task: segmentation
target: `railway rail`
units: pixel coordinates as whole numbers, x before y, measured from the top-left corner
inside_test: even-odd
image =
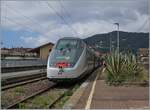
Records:
[[[49,109],[54,108],[55,108],[55,106],[58,102],[59,104],[59,102],[63,97],[64,99],[64,96],[68,93],[70,92],[68,91],[72,91],[76,85],[77,84],[74,84],[70,86],[67,85],[67,87],[62,87],[60,83],[56,84],[58,83],[52,83],[52,85],[46,87],[41,90],[34,93],[28,96],[27,96],[20,100],[15,102],[15,103],[8,105],[10,106],[4,107],[7,109],[15,109],[20,107],[18,106],[22,103],[26,103],[26,101],[30,100],[31,98],[31,100],[35,97],[41,96],[43,94],[47,91],[51,92],[51,90],[55,91],[52,89],[58,88],[56,89],[60,88],[58,89],[63,90],[62,88],[68,88],[66,90],[55,99],[51,102],[53,103],[50,103],[48,107]],[[9,88],[9,85],[8,88],[5,89],[11,88],[11,85]],[[82,83],[82,81],[78,82],[81,83]],[[24,84],[27,83],[29,82],[25,82]],[[33,82],[32,81],[30,82],[29,83]],[[65,85],[67,84],[62,84]],[[14,86],[16,86],[15,84]],[[19,86],[18,84],[17,86]],[[12,86],[13,88],[13,85]]]
[[[42,77],[29,80],[16,83],[3,86],[2,86],[1,90],[4,90],[12,88],[18,86],[25,85],[26,84],[35,82],[41,80],[48,79],[44,76]]]
[[[20,108],[20,106],[23,102],[23,104],[27,104],[28,106],[28,102],[32,101],[33,100],[38,97],[42,96],[42,94],[46,94],[46,92],[51,92],[51,91],[55,92],[55,88],[59,86],[58,85],[61,87],[62,87],[60,83],[56,84],[58,83],[52,83],[51,85],[47,84],[46,84],[47,86],[37,91],[36,91],[29,95],[29,94],[22,98],[22,99],[14,101],[15,102],[11,103],[4,107],[4,108],[9,109],[13,109]],[[66,95],[68,93],[71,91],[71,95],[73,92],[73,90],[77,84],[75,83],[74,82],[73,86],[70,87],[69,85],[69,88],[67,87],[64,88],[66,89],[63,93],[59,94],[60,95],[56,97],[58,98],[53,99],[48,106],[48,108],[54,108],[56,107],[57,109],[57,105],[60,103],[61,99],[63,99]],[[34,82],[40,80],[42,80],[42,78],[45,79],[45,77],[40,78],[26,81],[24,82],[20,82],[20,85],[19,83],[17,84],[18,83],[11,85],[7,85],[9,86],[2,87],[2,91],[3,90],[15,87],[16,86],[22,85]],[[89,75],[87,76],[81,80],[80,80],[78,84],[80,85],[81,84],[91,75]],[[59,88],[60,91],[64,89],[60,88]]]
[[[62,99],[63,99],[66,94],[71,91],[72,93],[73,91],[74,86],[75,87],[75,85],[72,87],[70,88],[58,97],[56,98],[58,99],[54,100],[51,104],[50,103],[48,108],[50,109],[54,109],[56,104]]]
[[[56,87],[57,87],[57,85],[55,82],[54,84],[39,91],[38,91],[35,93],[22,99],[22,100],[16,102],[8,106],[6,109],[14,109],[19,108],[19,104],[27,101],[35,97],[41,96],[40,95],[45,93],[47,91]],[[73,90],[74,86],[72,86],[72,87],[65,91],[61,94],[55,99],[51,102],[53,103],[50,103],[48,108],[50,109],[55,108],[55,105],[67,94],[65,93],[69,93],[68,92]]]
[[[65,96],[66,92],[64,92],[64,93],[60,95],[57,99],[53,101],[54,102],[49,105],[49,109],[50,109],[54,108],[55,104],[59,101]]]
[[[10,105],[5,109],[9,109],[18,108],[19,104],[26,101],[27,100],[28,100],[38,95],[43,93],[51,88],[52,88],[57,84],[53,84],[50,86],[48,86],[39,91],[38,91],[33,94],[31,94],[31,95],[26,97],[21,100],[16,102],[16,103]]]
[[[9,67],[2,67],[1,70],[2,74],[8,73],[11,72],[15,72],[24,71],[31,70],[42,69],[46,69],[46,65],[33,65],[29,66],[23,66]]]
[[[61,99],[65,98],[64,97],[67,93],[71,93],[71,96],[73,94],[74,90],[78,89],[76,87],[77,84],[75,84],[75,85],[67,90],[67,91],[60,95],[57,99],[53,101],[54,102],[49,105],[49,109],[57,109],[56,105],[57,107],[57,103],[59,103]],[[96,67],[95,70],[94,70],[88,74],[81,80],[78,82],[78,84],[79,86],[90,77],[93,75],[89,74],[92,73],[96,70],[98,69]],[[59,107],[58,109],[60,109]],[[101,66],[101,68],[102,68],[102,67]],[[70,95],[69,94],[69,96],[70,96]]]

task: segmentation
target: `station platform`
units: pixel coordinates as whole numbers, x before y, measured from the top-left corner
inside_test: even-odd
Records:
[[[43,73],[45,72],[46,74],[46,69],[39,69],[37,70],[33,70],[23,71],[15,72],[5,73],[1,74],[1,79],[4,80],[11,78],[23,77],[24,76],[34,75],[38,74]]]
[[[102,69],[97,69],[89,79],[81,85],[81,86],[66,103],[63,108],[70,109],[111,109],[148,109],[149,105],[149,87],[143,87],[135,85],[125,86],[108,86],[105,82],[101,77],[101,74],[104,68]]]

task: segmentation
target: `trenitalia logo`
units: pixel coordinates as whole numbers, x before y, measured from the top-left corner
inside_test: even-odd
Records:
[[[59,75],[63,73],[64,71],[61,67],[58,73]]]

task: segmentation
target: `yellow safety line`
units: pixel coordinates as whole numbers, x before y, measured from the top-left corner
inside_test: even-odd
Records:
[[[96,77],[92,86],[92,89],[89,96],[86,104],[85,109],[90,109],[91,104],[93,96],[95,89],[96,81],[98,77],[99,73],[98,73]]]

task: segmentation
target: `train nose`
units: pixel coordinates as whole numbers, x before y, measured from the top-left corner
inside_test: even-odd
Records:
[[[60,69],[61,69],[64,67],[62,66],[57,67]]]
[[[54,67],[61,68],[66,68],[70,67],[70,63],[66,62],[59,62],[55,64],[56,66]]]

